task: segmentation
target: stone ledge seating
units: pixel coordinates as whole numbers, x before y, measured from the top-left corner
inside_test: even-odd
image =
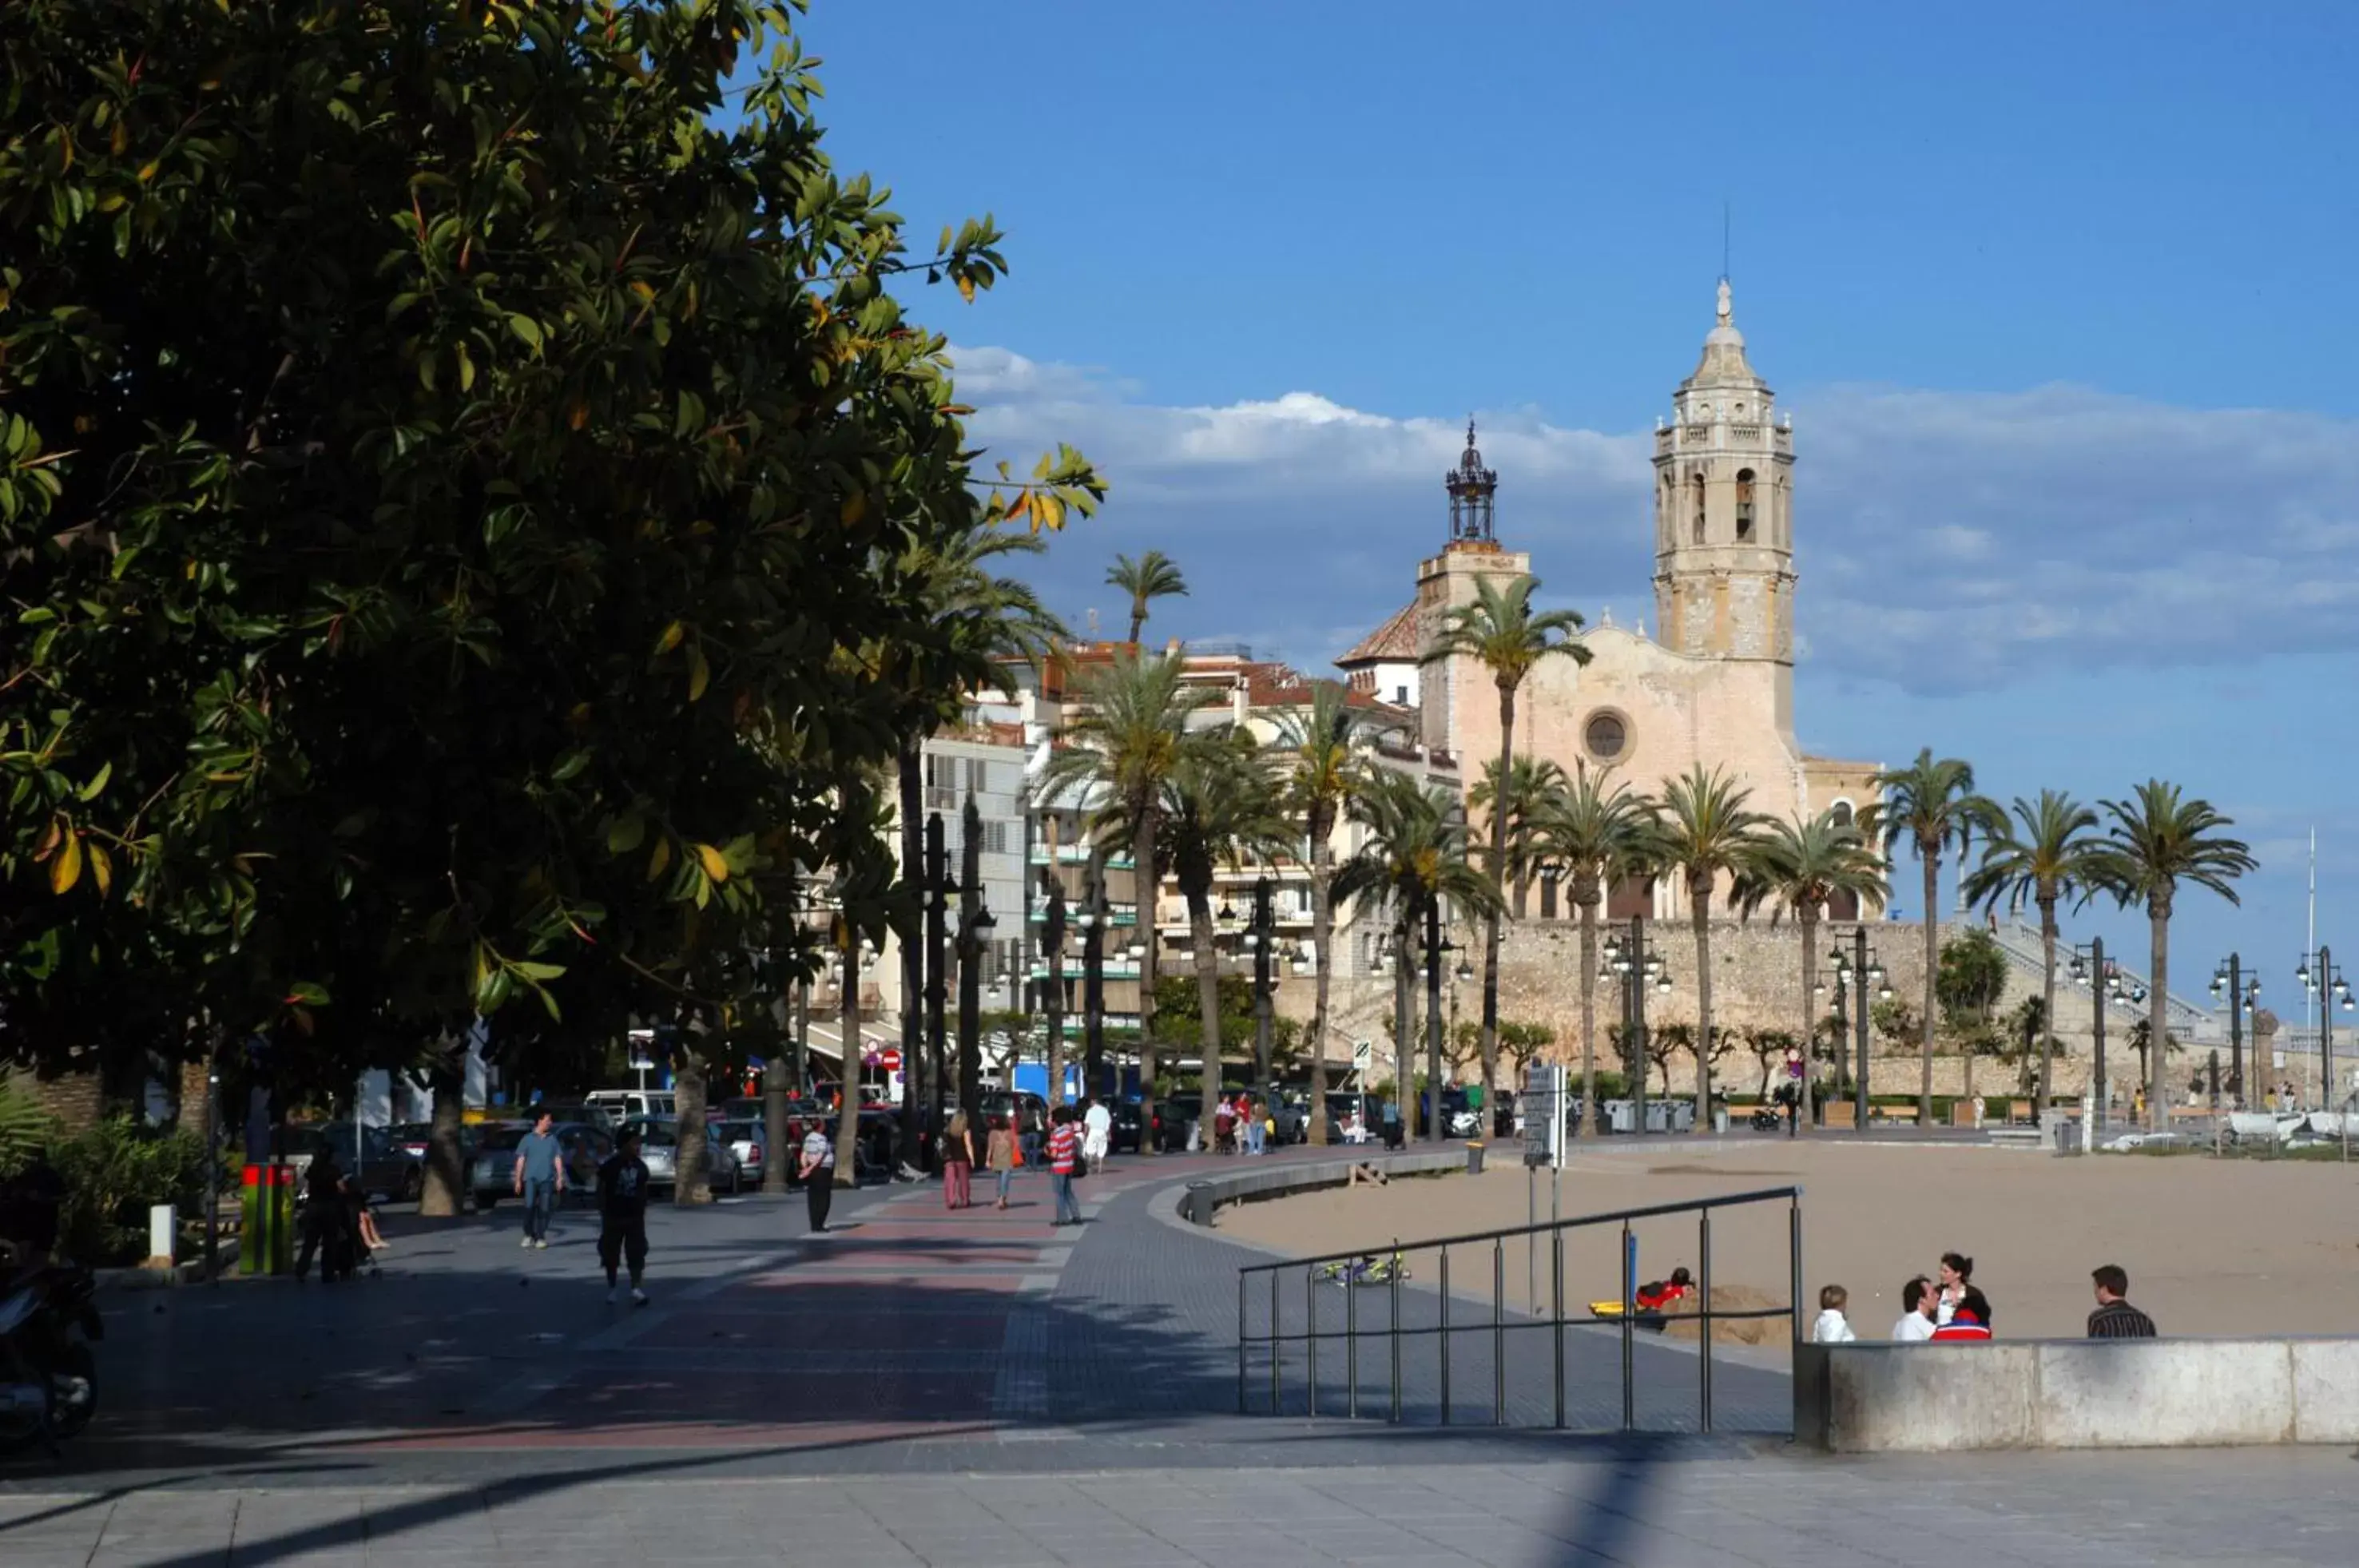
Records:
[[[1369,1163],[1391,1177],[1463,1171],[1469,1168],[1468,1146],[1453,1142],[1438,1150],[1386,1155],[1378,1146],[1363,1146],[1366,1152],[1329,1160],[1277,1164],[1188,1181],[1178,1210],[1181,1217],[1200,1225],[1211,1226],[1216,1208],[1223,1203],[1347,1184],[1353,1166]]]
[[[2248,1445],[2359,1443],[2359,1338],[2158,1339],[2136,1341],[2049,1340],[1945,1345],[1802,1345],[1795,1347],[1795,1440],[1799,1446],[1837,1453]]]

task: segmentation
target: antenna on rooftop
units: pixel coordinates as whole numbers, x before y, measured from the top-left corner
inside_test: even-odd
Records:
[[[1727,280],[1731,275],[1731,250],[1732,208],[1728,198],[1723,199],[1723,264],[1720,276],[1723,280]]]

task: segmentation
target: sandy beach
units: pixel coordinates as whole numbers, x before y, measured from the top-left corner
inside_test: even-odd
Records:
[[[1972,1256],[2002,1337],[2079,1336],[2092,1304],[2089,1269],[2110,1261],[2129,1270],[2132,1301],[2153,1315],[2165,1334],[2359,1334],[2359,1165],[2106,1156],[2063,1160],[2044,1152],[1970,1146],[1860,1146],[1832,1138],[1762,1138],[1756,1142],[1669,1141],[1574,1156],[1561,1174],[1559,1203],[1567,1216],[1776,1187],[1802,1186],[1806,1298],[1812,1316],[1821,1284],[1847,1286],[1854,1331],[1870,1339],[1889,1334],[1903,1283],[1951,1249]],[[1549,1214],[1550,1176],[1512,1166],[1473,1178],[1459,1175],[1331,1191],[1222,1210],[1219,1229],[1299,1257],[1514,1226]],[[1713,1279],[1784,1296],[1788,1265],[1788,1204],[1716,1210],[1711,1230]],[[1451,1248],[1452,1293],[1488,1297],[1495,1265],[1505,1277],[1509,1308],[1550,1301],[1549,1254],[1485,1241]],[[1619,1225],[1574,1233],[1567,1243],[1562,1290],[1567,1307],[1619,1294]],[[1639,1278],[1653,1279],[1700,1259],[1698,1225],[1690,1217],[1639,1222]],[[1437,1257],[1412,1257],[1414,1278],[1437,1279]]]

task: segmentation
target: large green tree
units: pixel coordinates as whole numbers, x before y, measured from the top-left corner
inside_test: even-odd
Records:
[[[2234,882],[2258,866],[2247,844],[2226,833],[2234,823],[2205,800],[2186,798],[2180,786],[2150,779],[2125,800],[2105,800],[2101,805],[2109,821],[2106,843],[2096,857],[2091,881],[2125,907],[2142,906],[2149,920],[2148,1039],[2163,1042],[2147,1062],[2147,1108],[2149,1126],[2158,1131],[2167,1125],[2169,929],[2180,884],[2192,884],[2239,903]]]
[[[1665,785],[1656,838],[1662,866],[1684,878],[1697,956],[1698,1021],[1696,1034],[1695,1135],[1703,1137],[1712,1131],[1710,1098],[1712,1062],[1721,1052],[1722,1038],[1714,1029],[1709,920],[1714,885],[1724,879],[1734,885],[1751,870],[1768,819],[1749,808],[1750,789],[1718,769],[1707,772],[1700,762]]]
[[[1939,872],[1944,853],[1953,844],[1964,850],[1977,832],[1998,825],[2000,808],[1976,792],[1972,765],[1959,758],[1935,758],[1930,748],[1923,748],[1914,762],[1903,768],[1878,771],[1874,780],[1881,798],[1861,819],[1867,832],[1880,839],[1888,855],[1905,843],[1916,851],[1922,873],[1923,975],[1919,1125],[1931,1125],[1932,1057],[1938,1010],[1935,990],[1939,967]]]
[[[1223,728],[1212,732],[1178,763],[1165,785],[1162,817],[1163,863],[1169,866],[1188,910],[1193,963],[1197,977],[1202,1128],[1211,1129],[1222,1083],[1222,1009],[1219,998],[1221,958],[1215,916],[1215,881],[1219,869],[1254,860],[1266,864],[1291,846],[1272,777],[1248,735]]]
[[[1064,728],[1068,746],[1054,752],[1035,784],[1035,799],[1046,802],[1077,801],[1083,809],[1090,834],[1102,846],[1129,846],[1133,858],[1138,936],[1144,950],[1140,966],[1139,1036],[1142,1125],[1152,1125],[1157,1053],[1154,1007],[1160,953],[1157,932],[1167,788],[1190,757],[1225,742],[1210,730],[1191,727],[1191,718],[1215,701],[1213,690],[1185,681],[1183,659],[1176,654],[1146,658],[1127,649],[1106,663],[1086,667],[1074,681],[1070,701],[1074,710]]]
[[[777,995],[761,953],[795,950],[776,888],[812,864],[842,779],[893,758],[913,699],[954,684],[959,663],[910,555],[994,521],[1054,528],[1099,489],[1079,457],[1061,453],[1010,494],[979,495],[940,337],[908,320],[889,284],[927,266],[970,295],[1000,273],[996,231],[974,223],[914,258],[876,189],[829,167],[810,109],[818,87],[780,6],[737,0],[189,5],[174,0],[33,0],[0,13],[0,550],[21,636],[8,650],[0,751],[12,801],[0,847],[0,975],[17,1052],[140,1040],[158,1018],[200,1020],[205,1040],[258,1033],[342,1065],[401,1060],[485,1013],[498,1032],[614,1029],[626,1016],[685,1015],[723,1030]]]
[[[2036,801],[2017,797],[2008,816],[1992,819],[1982,860],[1964,883],[1967,899],[1993,909],[2003,899],[2011,911],[2019,911],[2027,901],[2039,911],[2044,971],[2039,1016],[2044,1021],[2055,1016],[2059,903],[2065,897],[2089,893],[2101,846],[2096,812],[2064,792],[2044,789]],[[2052,1083],[2050,1052],[2039,1051],[2034,1116],[2043,1123],[2049,1112]]]
[[[1513,794],[1514,736],[1517,695],[1524,681],[1544,659],[1560,656],[1585,665],[1593,656],[1580,637],[1583,618],[1571,609],[1539,611],[1531,604],[1540,582],[1527,574],[1506,580],[1479,579],[1474,600],[1446,611],[1432,646],[1420,656],[1427,665],[1465,656],[1490,672],[1497,697],[1500,742],[1495,776],[1507,791],[1505,800],[1495,798],[1489,812],[1489,871],[1495,895],[1485,908],[1482,1051],[1485,1105],[1493,1102],[1495,1088],[1501,933],[1509,874],[1508,841]]]
[[[1527,755],[1514,757],[1509,764],[1503,791],[1498,761],[1485,761],[1481,779],[1469,793],[1470,809],[1490,815],[1504,794],[1507,831],[1506,858],[1509,913],[1517,921],[1527,918],[1531,884],[1538,870],[1542,826],[1549,802],[1567,787],[1568,778],[1559,763]]]
[[[1599,969],[1597,931],[1600,908],[1608,887],[1626,876],[1652,876],[1658,839],[1656,806],[1628,787],[1582,768],[1574,779],[1555,793],[1543,807],[1538,854],[1541,863],[1561,872],[1581,926],[1580,970],[1583,1100],[1580,1129],[1583,1138],[1599,1137],[1597,1094],[1595,989]]]
[[[1324,1146],[1330,1136],[1326,1107],[1328,1036],[1332,978],[1335,866],[1332,841],[1358,771],[1353,747],[1359,722],[1346,689],[1338,682],[1322,681],[1313,684],[1311,703],[1283,713],[1277,738],[1284,804],[1298,822],[1308,847],[1315,970],[1313,1015],[1309,1031],[1310,1088],[1310,1142]]]
[[[1855,900],[1863,911],[1881,908],[1888,897],[1883,858],[1855,822],[1841,821],[1830,810],[1806,819],[1769,822],[1762,830],[1748,865],[1738,881],[1735,897],[1739,909],[1747,913],[1767,902],[1793,914],[1800,938],[1799,1035],[1784,1036],[1778,1046],[1812,1038],[1816,1024],[1818,929],[1832,901],[1841,895]]]

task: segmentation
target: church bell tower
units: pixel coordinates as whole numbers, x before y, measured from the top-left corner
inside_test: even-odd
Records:
[[[1724,278],[1718,288],[1716,323],[1706,338],[1700,364],[1675,392],[1672,421],[1655,432],[1656,606],[1660,642],[1674,652],[1698,658],[1774,666],[1780,728],[1790,733],[1794,587],[1791,522],[1792,430],[1775,417],[1773,394],[1746,361],[1745,339],[1733,324],[1730,286]]]

